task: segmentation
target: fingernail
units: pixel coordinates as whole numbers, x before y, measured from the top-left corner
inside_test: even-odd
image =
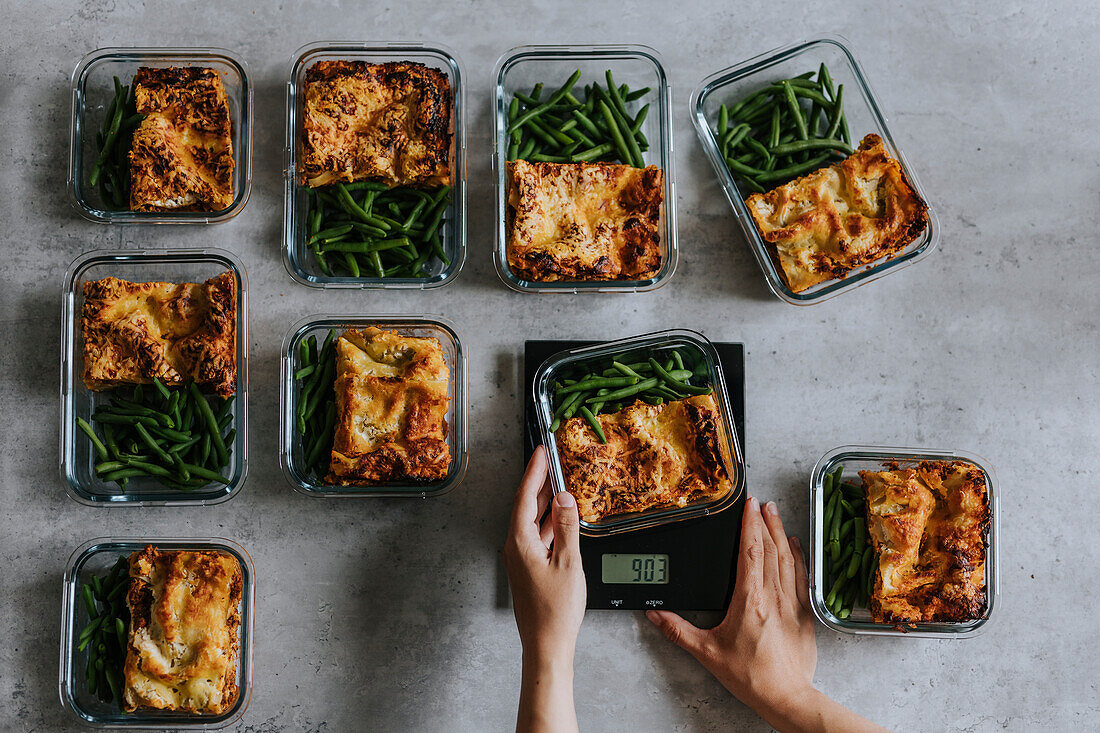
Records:
[[[774,501],[768,501],[765,505],[765,510],[772,514],[777,514],[777,507]]]
[[[754,510],[759,510],[759,503],[755,496],[749,498],[749,503],[750,507]]]
[[[556,505],[562,508],[569,508],[575,506],[575,499],[568,491],[563,491],[556,494],[554,500]]]
[[[659,616],[656,611],[652,610],[648,610],[645,612],[646,618],[655,623],[659,620]]]

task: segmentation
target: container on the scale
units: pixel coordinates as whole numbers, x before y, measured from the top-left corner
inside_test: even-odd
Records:
[[[657,332],[561,352],[546,359],[536,373],[533,386],[534,400],[543,444],[547,449],[550,476],[555,494],[565,490],[565,482],[554,433],[549,429],[553,419],[552,384],[566,368],[607,359],[613,356],[631,361],[643,360],[650,357],[659,358],[675,350],[705,366],[707,384],[712,386],[720,417],[718,428],[719,438],[730,461],[728,468],[732,488],[725,494],[713,500],[682,507],[669,507],[613,516],[601,522],[580,522],[581,534],[597,537],[658,526],[714,514],[728,508],[737,502],[745,488],[745,465],[718,355],[710,341],[700,334],[690,330],[680,329]]]

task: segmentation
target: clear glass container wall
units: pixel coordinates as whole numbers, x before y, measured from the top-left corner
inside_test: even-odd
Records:
[[[464,68],[452,51],[444,46],[409,43],[352,43],[322,42],[305,46],[296,53],[292,61],[287,84],[287,106],[284,190],[284,260],[288,271],[295,280],[308,286],[330,288],[390,288],[423,289],[438,287],[452,281],[461,269],[466,257],[466,164]],[[442,244],[451,264],[433,260],[431,275],[424,278],[395,278],[328,276],[321,271],[307,245],[308,238],[306,234],[309,198],[303,187],[297,184],[296,160],[301,129],[306,71],[317,62],[338,59],[379,63],[405,61],[421,63],[446,73],[453,95],[452,189],[450,205],[444,215]]]
[[[494,74],[496,89],[494,103],[495,128],[494,169],[496,180],[497,223],[494,259],[498,274],[508,287],[521,292],[637,292],[655,289],[668,281],[675,271],[678,255],[671,115],[670,108],[671,93],[660,57],[653,49],[638,45],[616,46],[525,46],[512,49],[499,59]],[[627,106],[634,113],[647,102],[652,105],[641,128],[651,146],[643,156],[647,164],[661,167],[664,179],[664,201],[662,245],[663,267],[654,278],[643,281],[590,281],[538,282],[523,280],[511,272],[507,262],[506,242],[507,148],[507,109],[515,92],[529,93],[535,84],[541,82],[549,89],[561,84],[578,68],[582,73],[578,88],[595,81],[605,85],[605,71],[611,70],[617,83],[629,85],[632,90],[650,86],[651,92],[646,97]]]
[[[61,472],[71,497],[84,504],[98,506],[130,505],[135,506],[202,505],[221,503],[237,494],[245,479],[248,454],[248,345],[247,318],[248,284],[243,265],[236,256],[223,250],[116,251],[89,252],[76,259],[67,273],[62,293]],[[235,436],[231,446],[226,485],[215,484],[187,493],[167,489],[149,479],[131,479],[125,493],[99,480],[94,471],[96,459],[91,443],[74,424],[77,417],[90,421],[96,407],[108,402],[111,392],[94,392],[84,386],[81,317],[83,302],[83,283],[111,276],[134,282],[164,281],[201,283],[228,270],[234,273],[237,283],[237,389],[231,410]]]
[[[570,367],[607,362],[612,356],[630,361],[642,361],[679,350],[686,361],[698,360],[705,370],[705,383],[712,386],[721,418],[718,426],[719,438],[732,465],[727,465],[731,483],[729,492],[711,501],[680,508],[659,509],[612,517],[605,521],[596,523],[581,521],[581,533],[591,536],[601,536],[647,528],[717,513],[735,504],[745,487],[745,466],[729,401],[719,357],[712,344],[702,335],[690,330],[671,330],[637,336],[604,344],[565,351],[548,358],[540,367],[534,378],[533,390],[543,443],[546,447],[550,463],[550,474],[555,492],[564,491],[566,486],[555,435],[550,429],[553,419],[553,383]]]
[[[212,48],[104,48],[87,55],[80,61],[72,76],[72,110],[68,190],[74,206],[87,218],[101,223],[165,223],[204,224],[224,221],[236,215],[248,201],[251,185],[251,156],[252,88],[245,61],[229,51]],[[108,210],[98,190],[89,184],[92,167],[98,156],[96,133],[102,128],[107,107],[114,95],[113,77],[118,76],[122,85],[131,85],[134,74],[141,67],[198,66],[212,68],[219,74],[229,100],[235,165],[233,176],[234,200],[231,206],[221,212],[141,212]]]
[[[963,638],[975,635],[986,627],[995,608],[998,597],[997,562],[997,545],[996,540],[998,517],[997,506],[998,488],[992,467],[983,459],[973,454],[960,451],[945,451],[898,447],[844,446],[831,451],[819,460],[810,477],[811,583],[810,592],[811,604],[816,617],[824,624],[834,630],[857,634],[945,638]],[[987,606],[984,614],[974,621],[959,623],[922,623],[904,632],[890,625],[873,623],[867,609],[857,607],[847,619],[841,619],[826,608],[824,596],[828,591],[824,577],[823,550],[826,538],[823,525],[824,505],[824,477],[842,466],[846,477],[855,477],[860,470],[886,470],[887,462],[897,462],[904,466],[926,461],[963,461],[979,467],[986,477],[990,513],[985,570],[985,583],[987,591]]]
[[[690,103],[693,122],[700,140],[742,228],[745,237],[774,294],[790,304],[809,305],[847,291],[915,262],[931,253],[937,245],[940,234],[936,213],[907,159],[896,143],[860,66],[841,37],[824,36],[760,55],[706,77],[693,92]],[[842,280],[828,280],[800,293],[790,290],[779,273],[743,200],[752,192],[742,188],[727,168],[715,138],[718,110],[723,103],[729,105],[774,81],[811,71],[816,73],[821,63],[826,64],[836,85],[844,84],[844,109],[851,133],[854,148],[866,134],[875,133],[881,137],[890,155],[899,161],[911,186],[929,205],[929,224],[922,233],[901,252],[888,260],[876,262],[853,271]]]
[[[467,440],[467,419],[466,356],[460,337],[452,324],[442,318],[389,315],[318,315],[305,318],[292,326],[283,340],[282,351],[280,405],[280,460],[285,477],[297,491],[313,496],[348,497],[425,497],[442,495],[454,489],[464,478],[468,461]],[[303,468],[304,457],[302,441],[296,427],[295,409],[299,399],[301,383],[293,377],[300,367],[300,346],[303,340],[314,335],[320,348],[331,328],[338,333],[350,328],[364,328],[372,326],[415,337],[430,337],[438,340],[450,373],[447,439],[451,454],[451,462],[447,477],[441,481],[426,483],[386,484],[375,486],[339,486],[322,483]]]
[[[62,702],[84,723],[96,728],[179,729],[217,729],[226,727],[240,719],[250,703],[252,678],[253,610],[255,591],[255,569],[251,558],[242,546],[229,540],[217,538],[126,538],[106,537],[90,541],[76,549],[71,557],[63,579],[63,586],[59,675],[59,691]],[[144,549],[149,544],[163,550],[219,551],[233,556],[241,564],[242,586],[239,658],[237,676],[239,689],[238,700],[231,710],[219,715],[197,715],[183,712],[153,711],[122,713],[118,706],[105,704],[89,692],[86,677],[87,650],[79,650],[79,632],[92,620],[81,598],[81,588],[94,575],[104,575],[118,558]]]

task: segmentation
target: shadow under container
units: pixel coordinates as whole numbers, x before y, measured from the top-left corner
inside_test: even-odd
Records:
[[[289,72],[286,102],[286,133],[284,155],[284,263],[288,272],[297,282],[311,287],[375,289],[379,288],[424,289],[436,288],[451,282],[458,274],[466,259],[466,161],[464,68],[452,50],[440,44],[319,42],[304,46],[295,53]],[[333,60],[360,61],[375,64],[404,61],[420,63],[440,71],[447,76],[452,95],[451,201],[444,214],[440,236],[442,247],[451,264],[432,257],[430,275],[421,278],[332,276],[323,273],[308,246],[309,196],[297,180],[297,164],[302,128],[306,73],[316,62]]]
[[[106,537],[89,541],[75,550],[63,575],[59,685],[61,702],[84,723],[99,729],[133,728],[138,729],[220,729],[237,722],[247,709],[251,698],[255,581],[255,569],[251,557],[242,546],[230,540],[218,538],[126,538]],[[148,544],[164,550],[217,551],[233,557],[239,562],[242,575],[237,680],[239,692],[237,701],[229,711],[218,715],[203,715],[178,711],[140,711],[125,714],[116,704],[108,705],[89,692],[86,676],[87,650],[79,650],[79,632],[92,620],[81,598],[81,588],[92,576],[106,573],[119,557],[142,551]]]
[[[660,56],[650,47],[639,45],[564,45],[560,46],[522,46],[511,49],[499,59],[494,71],[495,92],[493,113],[495,122],[493,163],[496,188],[496,231],[494,262],[499,277],[511,289],[526,293],[642,292],[657,289],[673,276],[678,260],[671,110],[671,92]],[[605,83],[605,71],[610,68],[617,84],[627,84],[633,90],[649,87],[652,91],[641,99],[627,104],[628,111],[635,115],[647,102],[652,105],[640,129],[651,145],[643,155],[646,163],[661,168],[664,182],[662,215],[661,270],[648,280],[539,282],[522,279],[509,268],[507,254],[507,168],[508,156],[507,111],[515,92],[529,93],[536,83],[545,83],[547,93],[565,83],[577,68],[582,72],[577,88],[593,82]]]
[[[712,387],[720,418],[717,425],[718,439],[727,460],[730,488],[727,493],[711,500],[683,507],[661,508],[613,516],[599,522],[580,521],[580,532],[586,536],[599,537],[664,525],[679,521],[713,515],[734,505],[745,489],[745,464],[718,354],[711,342],[701,334],[690,330],[681,329],[657,332],[591,346],[563,351],[546,359],[534,376],[533,393],[542,441],[547,450],[550,477],[555,494],[567,490],[555,434],[550,428],[554,419],[553,386],[572,367],[603,369],[612,358],[625,362],[644,361],[651,357],[660,361],[678,349],[688,368],[693,368],[706,384]]]
[[[821,623],[834,630],[851,634],[935,638],[968,638],[976,635],[986,627],[998,599],[997,558],[996,538],[998,519],[997,505],[998,489],[994,473],[988,462],[976,455],[960,451],[929,450],[903,447],[843,446],[826,453],[816,464],[810,477],[810,520],[811,542],[810,573],[810,599],[814,614]],[[842,619],[831,612],[825,604],[825,596],[829,591],[825,578],[824,553],[826,534],[824,526],[824,478],[843,465],[843,474],[850,478],[862,470],[879,471],[888,470],[886,464],[895,461],[903,468],[913,466],[923,461],[961,461],[975,466],[983,472],[986,482],[990,520],[986,536],[985,588],[987,601],[985,611],[979,618],[964,622],[919,623],[903,632],[893,625],[872,622],[868,608],[856,607],[848,618]]]
[[[848,291],[923,259],[935,249],[940,237],[938,217],[913,170],[892,136],[887,122],[860,66],[842,38],[826,35],[759,55],[706,77],[692,93],[690,103],[693,124],[703,148],[715,171],[747,242],[773,293],[782,300],[795,305],[810,305]],[[745,203],[752,191],[742,186],[728,168],[716,138],[717,117],[722,104],[730,105],[773,82],[811,71],[816,74],[822,62],[828,67],[834,86],[844,85],[844,108],[854,150],[865,135],[874,133],[880,136],[889,155],[898,161],[909,184],[928,206],[928,223],[924,231],[901,251],[884,261],[878,261],[855,269],[842,279],[827,280],[799,293],[792,291],[785,282]]]
[[[151,224],[207,224],[225,221],[237,215],[248,200],[251,186],[251,159],[252,87],[246,63],[230,51],[213,48],[103,48],[86,55],[78,64],[72,75],[72,117],[71,121],[68,189],[72,203],[85,218],[102,223]],[[99,155],[95,136],[103,127],[107,107],[114,96],[113,76],[118,76],[123,85],[130,86],[138,68],[143,66],[159,68],[172,67],[202,67],[214,69],[220,77],[229,100],[234,163],[233,182],[234,199],[230,206],[218,212],[145,212],[109,209],[98,190],[90,184],[91,171]]]
[[[89,506],[158,506],[211,505],[226,501],[238,493],[245,480],[248,454],[248,384],[247,277],[242,263],[234,254],[218,249],[194,250],[92,251],[77,258],[67,271],[62,296],[62,361],[60,447],[60,474],[73,500]],[[231,410],[231,427],[237,431],[231,444],[226,485],[215,483],[185,493],[164,487],[149,477],[131,478],[124,494],[115,484],[102,482],[95,474],[96,455],[92,444],[76,425],[78,416],[95,426],[91,417],[97,407],[108,404],[115,390],[91,391],[83,383],[83,340],[82,331],[83,283],[113,276],[133,282],[157,281],[201,283],[226,271],[234,273],[237,289],[236,318],[236,390]]]
[[[284,476],[294,489],[306,495],[318,497],[401,497],[424,498],[440,496],[456,488],[464,478],[468,465],[466,353],[455,327],[444,318],[394,315],[314,315],[301,320],[292,326],[283,339],[280,380],[280,417],[279,457]],[[315,337],[319,350],[331,328],[336,330],[337,338],[345,329],[363,329],[371,326],[413,337],[438,339],[449,374],[448,394],[450,398],[446,418],[448,427],[446,440],[450,449],[451,461],[446,477],[438,482],[392,482],[369,486],[342,486],[328,484],[305,469],[303,442],[296,426],[296,409],[301,393],[301,384],[293,376],[301,368],[300,345],[311,336]]]

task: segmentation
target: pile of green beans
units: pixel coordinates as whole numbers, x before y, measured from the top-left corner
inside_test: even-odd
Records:
[[[643,155],[648,149],[648,142],[641,129],[651,107],[647,103],[633,115],[628,110],[627,105],[640,99],[651,91],[648,87],[632,90],[626,85],[616,85],[611,69],[605,72],[606,88],[597,82],[585,86],[583,101],[572,93],[581,76],[579,68],[546,99],[542,99],[543,83],[536,84],[530,94],[516,92],[507,109],[508,159],[559,163],[618,162],[640,168],[646,167]]]
[[[97,157],[90,174],[89,182],[92,187],[98,187],[104,205],[115,210],[127,210],[129,206],[131,180],[128,156],[134,131],[145,117],[136,112],[133,88],[122,85],[117,75],[113,79],[114,95],[107,108],[102,129],[96,133]]]
[[[866,607],[872,591],[876,568],[874,551],[867,532],[864,490],[858,484],[842,481],[843,465],[824,477],[824,510],[823,527],[825,544],[823,549],[826,607],[840,619],[848,619],[856,605]]]
[[[852,153],[851,138],[843,107],[844,84],[835,87],[826,65],[821,63],[815,80],[813,72],[774,82],[748,95],[729,107],[724,104],[719,108],[715,137],[720,151],[730,171],[752,191],[762,193]]]
[[[563,422],[578,415],[584,417],[602,444],[608,442],[596,415],[616,413],[637,400],[656,405],[690,396],[711,393],[712,387],[698,384],[707,377],[707,365],[701,358],[685,357],[678,349],[663,354],[655,353],[642,357],[636,354],[619,356],[593,363],[589,362],[563,372],[553,386],[553,398],[554,410],[551,431],[556,432]]]
[[[204,396],[193,381],[185,387],[170,389],[155,377],[152,385],[137,385],[129,398],[123,397],[120,390],[115,390],[109,404],[100,406],[92,413],[92,422],[99,427],[99,433],[84,418],[76,418],[77,427],[91,440],[98,461],[95,467],[96,474],[103,482],[116,482],[124,493],[130,478],[148,477],[168,488],[183,491],[191,491],[214,482],[228,485],[229,481],[221,473],[228,464],[236,431],[231,427],[233,396],[223,399]]]
[[[299,395],[295,410],[297,432],[302,436],[304,468],[307,473],[313,473],[319,477],[324,475],[330,461],[335,429],[336,409],[334,386],[336,371],[335,341],[337,332],[331,328],[318,352],[316,336],[311,335],[302,341],[299,347],[299,367],[293,378],[299,382]]]
[[[428,190],[405,187],[388,188],[385,184],[367,181],[305,189],[309,199],[307,219],[307,244],[322,272],[327,276],[423,278],[431,274],[430,264],[437,260],[448,266],[450,261],[443,248],[442,239],[445,212],[450,203],[450,185]]]
[[[126,601],[129,584],[128,562],[126,556],[121,556],[105,575],[92,575],[90,581],[82,585],[81,597],[90,620],[81,631],[77,640],[78,652],[87,651],[85,676],[88,692],[107,704],[122,704],[122,682],[128,639],[130,616]]]

